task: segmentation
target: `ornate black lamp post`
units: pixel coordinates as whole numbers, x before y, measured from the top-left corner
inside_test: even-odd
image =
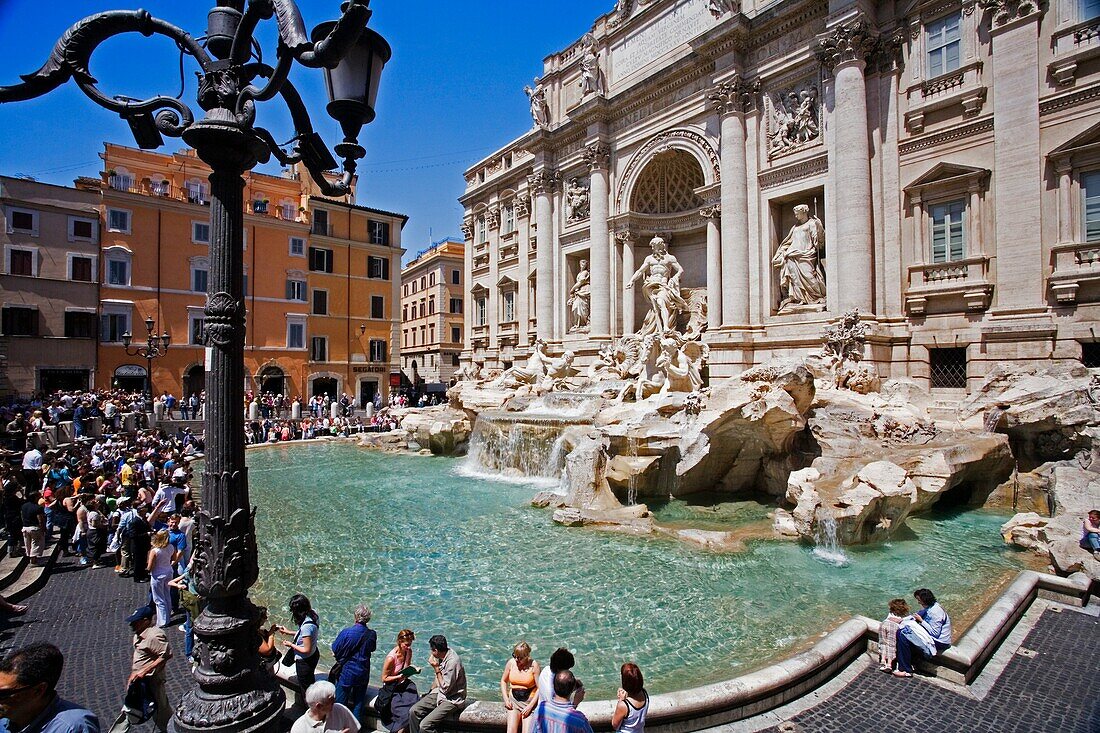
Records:
[[[140,147],[150,149],[163,145],[162,134],[184,139],[211,168],[211,258],[204,338],[208,350],[208,397],[205,424],[207,446],[195,568],[198,587],[208,604],[195,623],[200,663],[193,675],[198,685],[184,696],[172,721],[179,733],[216,733],[275,730],[285,695],[258,658],[258,612],[246,594],[257,578],[257,554],[244,454],[243,409],[245,311],[243,299],[243,173],[273,156],[283,164],[302,163],[325,195],[338,196],[349,192],[357,162],[365,154],[357,139],[363,125],[372,121],[380,73],[390,54],[389,45],[366,26],[371,14],[367,0],[345,0],[339,20],[320,24],[308,35],[294,0],[243,0],[216,0],[202,44],[181,29],[142,11],[113,11],[90,16],[69,27],[57,43],[45,65],[16,85],[0,88],[0,103],[36,98],[72,79],[90,99],[126,119]],[[189,107],[174,97],[160,96],[141,101],[103,95],[88,70],[91,54],[106,39],[129,32],[167,36],[199,65],[198,105],[206,114],[198,121]],[[288,76],[295,59],[304,66],[323,69],[330,101],[326,110],[339,123],[345,138],[333,149],[342,160],[343,176],[335,184],[323,175],[338,165],[313,127],[305,106]],[[269,100],[280,95],[294,120],[295,135],[283,148],[268,131],[254,124],[256,103]],[[253,36],[259,21],[276,19],[280,36],[274,66],[264,62]]]
[[[123,334],[122,339],[127,355],[146,359],[147,364],[146,395],[146,410],[152,410],[154,390],[152,376],[152,361],[165,355],[170,345],[170,336],[166,331],[159,337],[155,332],[155,322],[151,317],[147,317],[144,322],[147,330],[147,339],[144,346],[137,346],[132,352],[130,348],[132,341],[132,334],[128,332]]]

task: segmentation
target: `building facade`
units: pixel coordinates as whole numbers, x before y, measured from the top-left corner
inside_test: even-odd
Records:
[[[0,339],[7,364],[0,376],[0,394],[26,394],[64,390],[87,389],[93,385],[96,374],[96,346],[100,221],[96,194],[27,180],[0,176],[0,204],[5,225],[0,237],[3,253],[3,268],[0,272]]]
[[[400,229],[406,218],[319,196],[314,184],[292,167],[279,177],[253,172],[245,175],[244,275],[247,310],[245,356],[247,389],[290,395],[357,393],[363,381],[384,392],[397,362],[391,363],[391,344],[396,345],[396,278],[369,278],[368,255],[394,263],[400,262]],[[79,179],[76,187],[96,194],[102,222],[97,386],[144,387],[148,365],[125,348],[121,336],[131,332],[136,345],[146,339],[144,320],[150,318],[173,338],[168,353],[152,362],[153,389],[186,396],[203,391],[205,380],[204,314],[209,268],[209,168],[189,150],[169,155],[106,144],[102,179]],[[371,245],[372,221],[385,223],[387,245]],[[372,311],[374,291],[382,292],[391,306]],[[379,340],[385,343],[373,356],[358,346]],[[361,367],[371,369],[370,377],[358,375]],[[389,265],[374,270],[388,276]]]
[[[446,239],[421,252],[402,269],[402,310],[401,366],[408,382],[414,385],[422,382],[429,391],[442,391],[450,384],[459,366],[465,335],[464,315],[465,305],[465,243],[454,239]]]
[[[499,369],[526,355],[536,337],[576,352],[582,365],[612,338],[635,331],[647,311],[643,270],[653,236],[662,236],[681,268],[680,292],[687,303],[705,302],[711,376],[725,376],[771,357],[819,350],[821,329],[854,309],[869,326],[867,358],[884,377],[910,377],[935,390],[971,388],[992,366],[1058,358],[1100,362],[1095,329],[1100,303],[1100,12],[1097,2],[917,1],[908,4],[807,0],[732,3],[707,0],[627,1],[599,19],[581,40],[545,59],[543,76],[528,89],[534,128],[466,171],[465,215],[469,299],[466,358]]]

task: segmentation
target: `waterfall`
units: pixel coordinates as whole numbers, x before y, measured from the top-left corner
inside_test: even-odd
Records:
[[[822,561],[837,567],[844,567],[850,564],[850,560],[841,547],[837,539],[837,523],[834,516],[830,513],[824,513],[819,510],[815,531],[815,547],[812,552],[813,556]]]
[[[565,424],[548,421],[491,420],[478,416],[471,436],[468,454],[459,469],[462,474],[474,477],[498,480],[556,484],[561,476],[566,454],[563,435]]]
[[[1005,409],[999,405],[995,405],[985,414],[983,425],[985,431],[991,433],[996,432],[997,427],[1001,417],[1005,413]]]
[[[637,491],[638,477],[631,466],[631,470],[628,479],[627,506],[634,506],[637,502]],[[638,443],[637,438],[632,437],[628,437],[628,455],[632,458],[637,458],[638,454]]]

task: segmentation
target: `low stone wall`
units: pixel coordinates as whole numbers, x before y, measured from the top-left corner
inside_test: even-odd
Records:
[[[844,622],[809,649],[761,669],[719,683],[652,696],[645,729],[659,733],[685,733],[750,718],[796,700],[833,678],[863,653],[877,651],[879,620],[858,616]],[[1066,578],[1024,570],[955,645],[933,660],[918,665],[922,672],[959,684],[971,683],[1032,604],[1039,597],[1083,608],[1096,591],[1091,580],[1081,572]],[[457,731],[505,731],[506,711],[499,701],[471,700],[457,719],[447,721],[445,729]],[[585,701],[580,707],[596,731],[609,731],[614,700]],[[291,674],[293,667],[278,667],[282,683],[293,691],[297,686]],[[378,721],[368,714],[369,721],[382,730]],[[372,701],[378,690],[374,687],[368,692]]]

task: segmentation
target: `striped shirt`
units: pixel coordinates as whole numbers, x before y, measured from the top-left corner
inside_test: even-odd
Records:
[[[576,709],[570,702],[561,702],[555,698],[548,701],[542,701],[537,705],[532,733],[593,733],[592,727],[584,714]]]

